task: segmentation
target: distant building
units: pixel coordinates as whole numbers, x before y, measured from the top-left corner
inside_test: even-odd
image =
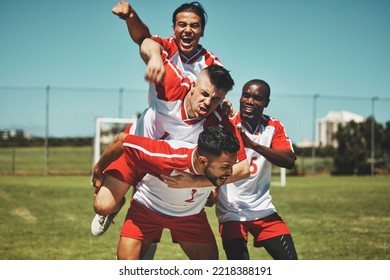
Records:
[[[345,111],[330,111],[326,116],[317,120],[317,129],[316,146],[325,146],[329,145],[332,146],[337,147],[337,142],[333,138],[333,136],[337,130],[339,124],[345,125],[351,121],[358,123],[362,122],[366,119],[361,116],[351,112]]]
[[[0,140],[6,141],[12,139],[21,139],[28,138],[24,131],[20,129],[0,129]]]

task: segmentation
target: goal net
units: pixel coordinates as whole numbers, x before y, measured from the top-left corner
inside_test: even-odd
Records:
[[[93,149],[94,154],[93,157],[93,164],[95,164],[99,159],[102,153],[107,146],[107,145],[111,143],[117,134],[125,130],[127,126],[134,123],[137,120],[133,118],[104,118],[100,117],[96,118],[95,125],[94,146]]]

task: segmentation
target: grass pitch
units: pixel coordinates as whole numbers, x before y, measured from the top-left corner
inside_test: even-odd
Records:
[[[291,230],[299,258],[309,260],[390,260],[390,177],[320,177],[315,177],[287,177],[287,187],[272,187],[271,192],[276,208]],[[116,222],[102,237],[93,237],[90,233],[90,222],[94,215],[92,205],[93,191],[89,176],[0,176],[0,211],[1,215],[0,232],[0,260],[112,260],[116,258],[116,249],[120,228],[126,212],[124,207],[116,218]],[[159,244],[155,259],[187,259],[178,245],[171,243],[169,232],[164,231],[162,242]],[[217,237],[221,260],[226,258],[217,232],[218,227],[213,208],[207,208],[208,217]],[[253,248],[250,238],[249,247],[252,259],[271,259],[263,248]]]

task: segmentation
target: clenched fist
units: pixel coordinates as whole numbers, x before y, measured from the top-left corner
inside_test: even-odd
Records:
[[[120,1],[122,2],[117,3],[112,10],[113,14],[117,15],[119,17],[124,20],[128,19],[133,11],[132,6],[128,3],[124,1]]]

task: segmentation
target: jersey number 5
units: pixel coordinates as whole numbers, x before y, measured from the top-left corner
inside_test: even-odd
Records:
[[[253,175],[257,173],[257,169],[258,169],[257,165],[254,161],[258,160],[257,159],[257,157],[253,157],[252,159],[251,157],[250,168],[250,175]]]

